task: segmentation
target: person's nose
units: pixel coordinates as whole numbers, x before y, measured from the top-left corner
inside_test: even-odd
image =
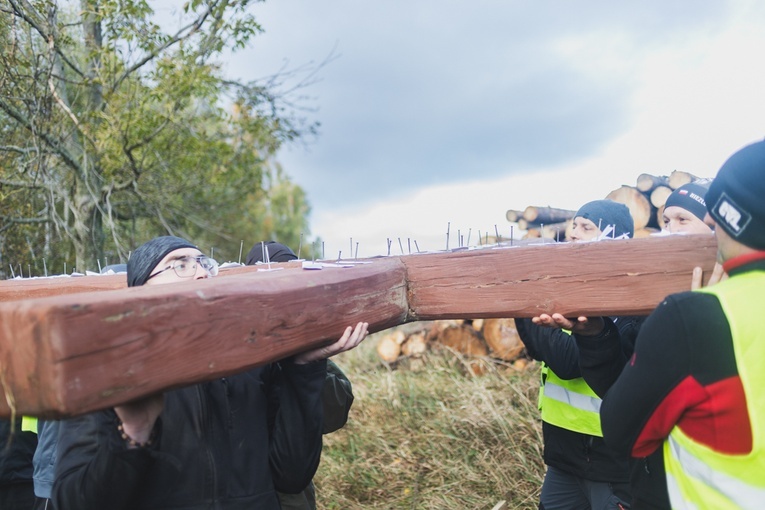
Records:
[[[209,271],[202,266],[202,264],[197,261],[196,264],[196,268],[194,276],[194,279],[202,279],[206,278],[210,276]]]

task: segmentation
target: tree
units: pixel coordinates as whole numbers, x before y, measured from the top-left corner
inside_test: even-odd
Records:
[[[183,235],[200,243],[238,251],[241,239],[299,236],[305,229],[305,217],[290,217],[292,228],[287,234],[264,221],[248,223],[241,217],[259,209],[281,210],[281,201],[299,204],[290,214],[308,215],[303,191],[275,169],[274,157],[281,144],[314,132],[317,126],[297,117],[271,81],[265,85],[226,79],[217,59],[227,50],[241,49],[262,30],[248,9],[248,0],[190,0],[183,4],[180,26],[174,31],[163,30],[146,0],[80,0],[78,5],[52,0],[1,0],[0,19],[0,242],[7,241],[5,247],[21,246],[19,239],[32,236],[38,249],[30,256],[55,261],[74,255],[77,270],[94,269],[101,260],[124,260],[132,246],[162,232]],[[272,200],[270,186],[292,198]]]

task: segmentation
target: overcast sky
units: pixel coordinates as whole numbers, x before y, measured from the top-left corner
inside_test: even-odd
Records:
[[[328,257],[350,252],[350,239],[359,243],[359,257],[386,254],[388,238],[395,240],[393,254],[400,253],[397,239],[416,241],[422,251],[445,248],[447,224],[453,235],[492,231],[510,235],[505,211],[538,204],[573,209],[624,184],[633,185],[641,172],[665,175],[676,169],[712,177],[727,156],[742,146],[765,136],[765,2],[754,0],[647,0],[636,2],[591,1],[587,2],[482,0],[461,1],[425,0],[350,1],[270,0],[252,7],[265,32],[227,63],[230,74],[247,79],[261,78],[282,69],[317,64],[333,53],[336,58],[319,70],[316,81],[302,91],[305,105],[316,109],[307,116],[321,123],[320,136],[308,145],[287,146],[278,158],[291,178],[306,190],[313,209],[310,235],[323,237]]]

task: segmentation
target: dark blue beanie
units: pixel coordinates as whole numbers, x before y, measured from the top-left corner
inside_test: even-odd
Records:
[[[168,253],[181,248],[197,248],[195,245],[184,239],[174,236],[161,236],[153,239],[140,246],[132,253],[127,265],[127,282],[129,287],[143,285],[147,280],[151,272],[162,260]]]
[[[753,249],[765,250],[765,140],[747,146],[735,153],[723,164],[706,195],[708,212],[718,225],[735,240]]]
[[[591,221],[603,231],[610,225],[614,225],[614,230],[613,237],[618,237],[627,234],[628,237],[633,237],[634,231],[634,222],[627,206],[621,203],[610,200],[596,200],[583,205],[576,213],[574,217],[582,217]]]
[[[690,212],[703,221],[707,212],[707,206],[705,201],[705,197],[708,191],[708,186],[698,182],[684,184],[672,192],[667,199],[665,205],[665,209],[672,206],[680,207]]]

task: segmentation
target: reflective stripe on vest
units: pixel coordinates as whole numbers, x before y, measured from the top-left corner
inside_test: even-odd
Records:
[[[698,480],[706,480],[707,484],[693,489],[699,491],[686,499],[683,490],[683,480],[676,479],[674,475],[667,469],[667,484],[673,509],[715,508],[762,508],[762,502],[765,502],[765,487],[756,487],[749,485],[738,479],[721,472],[716,472],[707,464],[682,447],[673,434],[669,436],[665,450],[665,459],[668,450],[672,460],[677,462],[682,468],[682,475]]]
[[[582,378],[567,380],[560,379],[549,367],[543,365],[543,373],[546,374],[543,387],[540,393],[540,408],[542,412],[542,420],[553,425],[576,432],[602,437],[602,432],[599,413],[601,400]]]
[[[765,373],[761,369],[765,354],[765,336],[760,325],[765,287],[765,271],[757,271],[734,276],[723,282],[699,291],[715,295],[718,299],[730,326],[737,368],[745,394],[749,418],[753,435],[753,450],[748,454],[734,455],[717,452],[686,435],[680,427],[675,426],[664,444],[664,456],[670,500],[673,508],[721,508],[760,509],[765,507],[765,423]]]
[[[23,431],[27,431],[37,433],[37,418],[33,417],[22,416],[21,429]]]

